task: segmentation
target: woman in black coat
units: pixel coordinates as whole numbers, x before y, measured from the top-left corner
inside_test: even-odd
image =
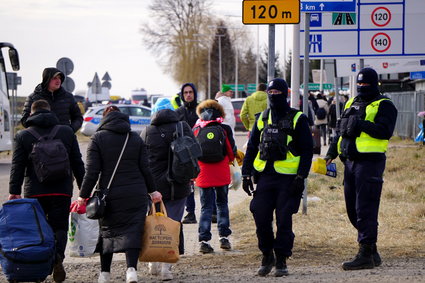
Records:
[[[192,137],[196,143],[196,140],[189,125],[185,121],[179,122],[179,118],[176,112],[171,109],[173,109],[170,100],[163,98],[157,101],[152,111],[153,115],[151,120],[151,124],[143,131],[141,135],[147,146],[149,158],[149,167],[151,168],[158,191],[161,193],[167,211],[167,215],[174,220],[181,222],[183,215],[187,196],[191,193],[191,189],[189,183],[181,183],[169,181],[168,170],[168,164],[170,156],[170,145],[173,140],[173,135],[176,130],[176,125],[181,125],[177,123],[182,123],[184,136]],[[170,280],[173,278],[171,270],[171,264],[164,263],[160,265],[159,263],[149,263],[150,273],[154,275],[161,273],[162,280]],[[182,255],[184,252],[184,242],[182,229],[181,229],[179,250]]]
[[[112,261],[113,253],[125,252],[127,263],[127,282],[137,282],[137,262],[141,244],[141,240],[148,204],[148,193],[150,193],[152,200],[156,202],[161,200],[161,195],[155,189],[155,184],[150,170],[148,166],[148,157],[145,145],[141,138],[131,130],[128,116],[120,112],[116,106],[110,106],[105,109],[103,118],[87,149],[86,172],[78,200],[79,205],[83,205],[86,198],[90,196],[100,175],[99,186],[106,189],[124,144],[127,134],[129,133],[128,142],[112,182],[109,193],[106,198],[106,208],[104,217],[99,220],[100,228],[100,235],[97,249],[101,255],[101,271],[98,282],[110,282],[110,268]]]

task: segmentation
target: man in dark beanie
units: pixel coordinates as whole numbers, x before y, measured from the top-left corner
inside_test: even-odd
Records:
[[[376,244],[378,231],[378,212],[383,181],[382,177],[385,167],[388,142],[392,135],[395,127],[397,116],[397,110],[390,99],[380,94],[378,87],[378,76],[375,70],[368,68],[363,68],[357,76],[357,87],[358,95],[354,98],[349,99],[345,105],[341,118],[337,125],[337,136],[330,146],[325,158],[328,165],[339,155],[345,166],[344,175],[344,190],[347,213],[350,221],[358,233],[359,252],[351,261],[344,262],[342,266],[343,270],[371,269],[380,265],[382,261],[378,252]]]
[[[263,112],[257,115],[248,144],[242,168],[243,182],[243,189],[249,196],[254,195],[250,206],[255,222],[259,248],[263,255],[261,266],[257,272],[259,276],[266,276],[275,265],[274,276],[280,277],[288,274],[286,259],[291,256],[295,236],[292,230],[292,215],[298,212],[300,202],[304,189],[304,184],[310,169],[313,153],[313,141],[307,117],[300,111],[289,107],[287,102],[288,92],[288,85],[283,79],[277,78],[268,83],[267,91],[270,107]],[[275,235],[273,229],[273,213],[276,213],[276,222],[277,230]],[[255,191],[253,183],[257,184]]]
[[[24,107],[21,122],[24,127],[28,127],[27,120],[29,118],[31,110],[31,106],[34,101],[42,99],[48,101],[52,112],[57,116],[60,124],[70,126],[75,133],[82,126],[83,118],[80,109],[72,94],[64,89],[61,84],[65,81],[65,76],[58,68],[45,68],[42,75],[42,82],[36,86],[34,92],[27,97]]]

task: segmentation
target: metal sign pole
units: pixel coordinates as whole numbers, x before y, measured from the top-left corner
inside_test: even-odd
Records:
[[[308,115],[308,94],[309,88],[308,90],[309,74],[309,40],[310,18],[310,13],[305,13],[305,18],[304,47],[304,66],[303,79],[304,83],[303,104],[303,112],[307,117]],[[303,214],[307,214],[307,179],[305,179],[305,188],[303,194],[303,205],[302,212]]]
[[[269,27],[268,50],[268,73],[267,80],[270,81],[274,78],[275,70],[275,25],[270,23]]]

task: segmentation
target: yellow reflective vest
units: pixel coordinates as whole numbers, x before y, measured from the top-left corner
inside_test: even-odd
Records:
[[[373,138],[368,134],[364,132],[361,132],[360,136],[356,138],[355,142],[358,153],[385,153],[387,150],[389,140]],[[379,108],[380,103],[385,100],[389,100],[388,98],[384,98],[379,100],[374,101],[368,105],[367,104],[366,111],[366,115],[364,120],[369,121],[373,123]],[[348,100],[344,109],[345,110],[351,107],[351,106],[355,98],[350,98],[352,99]],[[341,146],[342,137],[340,137],[338,141],[338,153],[341,154]]]
[[[177,94],[173,96],[170,100],[171,103],[174,109],[176,109],[180,107],[180,106],[177,101],[177,99],[180,103],[181,105],[181,99],[179,95],[180,94]]]
[[[282,174],[293,175],[297,174],[300,161],[300,156],[295,156],[288,150],[285,160],[280,160],[274,161],[273,165],[276,172]],[[267,162],[267,160],[260,159],[260,152],[259,150],[253,164],[254,168],[259,172],[263,172]],[[262,117],[264,112],[262,112],[259,117],[257,121],[257,127],[260,132],[261,130],[260,139],[262,139],[264,124]],[[301,116],[302,112],[298,111],[295,115],[293,119],[293,128],[295,129],[298,119]],[[271,111],[269,111],[268,120],[268,124],[272,124]],[[287,140],[287,146],[292,140],[292,136],[288,135]]]

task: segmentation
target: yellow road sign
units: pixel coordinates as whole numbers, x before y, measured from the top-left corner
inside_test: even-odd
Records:
[[[300,21],[300,0],[243,0],[243,14],[242,18],[244,24],[298,24]]]

